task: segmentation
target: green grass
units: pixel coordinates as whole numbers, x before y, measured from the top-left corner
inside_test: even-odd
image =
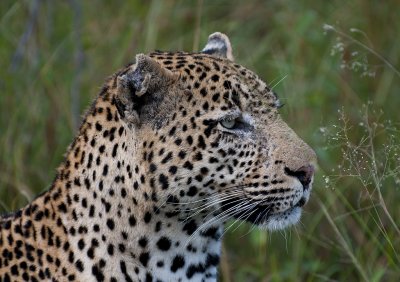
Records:
[[[84,61],[80,68],[74,61],[78,46],[75,32],[76,14],[69,1],[41,1],[31,35],[25,43],[19,60],[14,59],[22,34],[26,32],[33,0],[5,0],[0,2],[0,212],[14,210],[24,205],[49,185],[68,145],[72,140],[76,126],[75,106],[82,113],[99,90],[105,78],[134,58],[135,54],[155,49],[170,50],[200,50],[211,32],[220,31],[229,35],[237,62],[255,71],[275,88],[285,105],[282,114],[291,127],[316,150],[319,158],[319,167],[311,201],[307,206],[300,225],[284,232],[270,233],[251,229],[247,224],[235,225],[225,238],[221,274],[221,281],[397,281],[400,276],[400,208],[400,134],[399,130],[400,80],[400,39],[397,1],[231,1],[83,1],[80,29]],[[73,85],[79,85],[80,94],[73,105],[71,91]],[[335,29],[324,30],[324,24],[332,25]]]

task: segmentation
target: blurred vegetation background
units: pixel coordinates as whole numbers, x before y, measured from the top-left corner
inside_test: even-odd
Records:
[[[400,133],[399,129],[400,83],[400,35],[399,4],[398,0],[376,1],[289,1],[273,0],[239,1],[233,0],[211,1],[101,1],[1,0],[0,8],[0,212],[11,211],[23,206],[41,192],[48,188],[79,123],[80,116],[99,90],[105,78],[134,58],[135,54],[156,49],[196,51],[201,49],[210,33],[220,30],[230,37],[237,62],[253,70],[273,86],[285,104],[282,114],[291,127],[315,149],[319,158],[319,168],[311,201],[306,207],[301,224],[286,231],[271,233],[260,231],[247,224],[233,224],[226,233],[220,273],[221,281],[400,281]]]

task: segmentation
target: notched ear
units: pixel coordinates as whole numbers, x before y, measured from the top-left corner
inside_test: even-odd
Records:
[[[228,37],[224,34],[219,32],[215,32],[208,37],[208,41],[206,45],[201,52],[207,54],[208,54],[219,57],[226,58],[232,61],[234,60],[232,53],[232,49],[230,41]]]
[[[116,106],[121,117],[129,123],[139,124],[141,121],[141,115],[148,107],[157,107],[162,100],[169,86],[177,80],[177,75],[162,67],[161,65],[151,58],[143,54],[138,54],[136,57],[136,62],[132,67],[132,69],[117,78],[117,85]]]

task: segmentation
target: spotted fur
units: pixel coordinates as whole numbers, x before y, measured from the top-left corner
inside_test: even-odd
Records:
[[[316,154],[281,120],[278,113],[279,103],[277,96],[256,74],[233,62],[229,40],[224,34],[214,33],[202,53],[175,53],[157,52],[137,55],[136,62],[121,70],[109,78],[85,116],[77,136],[71,145],[50,189],[13,215],[0,218],[0,281],[212,281],[216,280],[224,222],[233,218],[251,222],[262,228],[280,229],[295,223],[300,219],[301,208],[309,198]]]

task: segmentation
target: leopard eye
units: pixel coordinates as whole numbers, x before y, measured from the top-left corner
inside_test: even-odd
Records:
[[[236,123],[236,119],[231,118],[228,118],[221,120],[220,123],[222,126],[228,129],[233,129],[235,127]]]

